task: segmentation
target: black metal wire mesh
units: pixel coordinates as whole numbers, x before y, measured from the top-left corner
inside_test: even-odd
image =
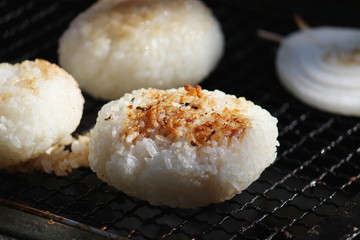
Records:
[[[146,202],[128,196],[104,184],[88,169],[75,170],[69,177],[59,177],[43,173],[21,174],[10,174],[0,170],[0,197],[66,217],[79,222],[100,228],[105,226],[106,230],[133,239],[244,239],[291,239],[306,233],[312,226],[346,202],[360,191],[360,121],[356,118],[343,117],[324,113],[303,105],[284,90],[278,82],[274,69],[274,56],[278,44],[258,38],[256,34],[257,29],[264,29],[285,35],[297,29],[291,17],[294,12],[301,14],[312,25],[338,25],[359,27],[354,19],[356,9],[351,4],[337,5],[331,2],[324,6],[308,1],[302,1],[292,6],[286,1],[213,1],[207,2],[221,22],[226,38],[226,50],[224,58],[211,76],[202,83],[204,89],[219,89],[238,96],[244,96],[267,109],[279,119],[279,140],[281,145],[278,149],[278,158],[274,164],[264,171],[260,178],[247,189],[227,202],[202,208],[186,210],[152,206]],[[72,19],[81,11],[90,5],[93,1],[19,1],[1,0],[0,5],[0,60],[14,62],[26,59],[43,58],[57,63],[57,41]],[[97,112],[104,103],[87,96],[84,117],[77,132],[84,132],[93,126]]]

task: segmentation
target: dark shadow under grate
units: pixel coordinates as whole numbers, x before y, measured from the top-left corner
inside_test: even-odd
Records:
[[[263,173],[260,178],[242,193],[227,202],[207,207],[189,210],[173,209],[165,207],[155,207],[117,191],[103,183],[88,169],[75,170],[69,177],[59,177],[42,173],[22,174],[9,174],[4,171],[0,171],[0,197],[12,201],[56,214],[97,228],[106,227],[106,230],[133,239],[186,239],[190,238],[205,239],[290,239],[304,234],[323,218],[329,215],[360,191],[360,152],[360,121],[356,118],[342,117],[321,112],[304,105],[287,93],[278,82],[274,68],[274,60],[277,44],[256,37],[256,29],[264,29],[285,35],[297,29],[292,20],[292,13],[297,12],[314,25],[338,25],[360,27],[351,17],[358,15],[352,5],[342,6],[331,3],[325,6],[308,1],[303,1],[292,7],[285,0],[272,3],[265,1],[213,1],[207,2],[221,22],[226,38],[226,54],[214,73],[201,84],[206,89],[217,89],[239,96],[244,96],[267,109],[279,119],[279,140],[281,144],[276,162]],[[57,41],[71,20],[91,3],[87,1],[18,1],[2,0],[0,4],[0,60],[14,62],[26,59],[43,58],[57,63]],[[84,117],[77,132],[82,133],[94,125],[97,112],[104,103],[86,96],[86,101]]]

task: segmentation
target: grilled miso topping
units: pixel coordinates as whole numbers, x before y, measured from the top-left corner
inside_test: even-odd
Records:
[[[137,106],[130,105],[127,107],[128,113],[128,118],[124,121],[125,129],[119,136],[124,137],[129,144],[133,143],[144,138],[160,138],[165,137],[171,140],[176,140],[180,138],[186,138],[189,144],[196,147],[211,145],[215,143],[228,145],[231,141],[232,137],[241,138],[245,135],[247,129],[251,127],[251,120],[247,118],[242,114],[247,108],[247,103],[245,99],[232,96],[225,96],[222,103],[217,103],[218,98],[214,98],[210,92],[203,91],[200,86],[193,87],[185,84],[184,90],[168,91],[153,89],[144,92],[142,98],[147,99],[146,104]]]

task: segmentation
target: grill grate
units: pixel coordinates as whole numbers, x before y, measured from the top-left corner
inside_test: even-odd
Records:
[[[277,45],[256,37],[256,30],[260,28],[283,34],[296,30],[291,18],[292,12],[298,12],[311,23],[319,25],[329,24],[359,27],[357,22],[350,18],[355,10],[351,5],[341,6],[329,3],[326,11],[319,11],[323,6],[305,0],[292,7],[286,1],[268,2],[263,0],[251,1],[213,1],[207,2],[221,22],[226,38],[226,50],[224,58],[212,75],[201,84],[206,89],[219,89],[238,96],[244,96],[267,109],[279,119],[279,140],[281,144],[276,162],[263,173],[260,178],[247,189],[227,202],[207,207],[187,210],[151,206],[146,202],[130,197],[102,183],[89,169],[78,169],[66,178],[40,173],[10,175],[4,171],[0,171],[0,197],[12,201],[56,214],[98,228],[106,227],[106,231],[134,239],[186,239],[190,238],[205,239],[290,239],[303,235],[317,223],[355,196],[360,191],[360,147],[360,124],[359,119],[327,114],[308,107],[297,101],[280,86],[274,70],[274,57]],[[71,20],[81,11],[91,4],[91,1],[19,1],[1,0],[0,5],[0,61],[15,62],[26,59],[43,58],[53,62],[57,62],[57,41]],[[94,125],[97,112],[104,103],[86,96],[84,117],[77,132],[82,133]]]

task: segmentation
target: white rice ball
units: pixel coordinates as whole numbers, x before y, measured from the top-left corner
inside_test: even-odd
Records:
[[[173,207],[190,208],[202,206],[223,201],[229,199],[246,188],[259,177],[262,171],[273,162],[276,156],[276,151],[278,131],[276,125],[278,121],[265,110],[249,101],[218,91],[211,91],[201,90],[200,86],[194,87],[187,86],[183,88],[166,90],[148,89],[141,89],[125,95],[120,99],[106,104],[100,111],[90,141],[89,165],[99,178],[118,189],[128,194],[150,202],[155,205],[167,205]]]
[[[0,63],[0,168],[5,168],[28,160],[38,156],[51,146],[59,142],[73,132],[79,124],[82,114],[84,100],[78,85],[71,75],[56,65],[43,60],[38,59],[34,61],[25,61],[19,64],[12,65],[7,63]]]
[[[109,99],[116,99],[135,89],[152,87],[157,88],[168,88],[179,87],[185,84],[196,84],[206,77],[216,64],[223,52],[223,36],[218,22],[207,7],[200,0],[100,0],[75,19],[60,39],[59,48],[59,63],[77,79],[82,89],[96,98]]]

